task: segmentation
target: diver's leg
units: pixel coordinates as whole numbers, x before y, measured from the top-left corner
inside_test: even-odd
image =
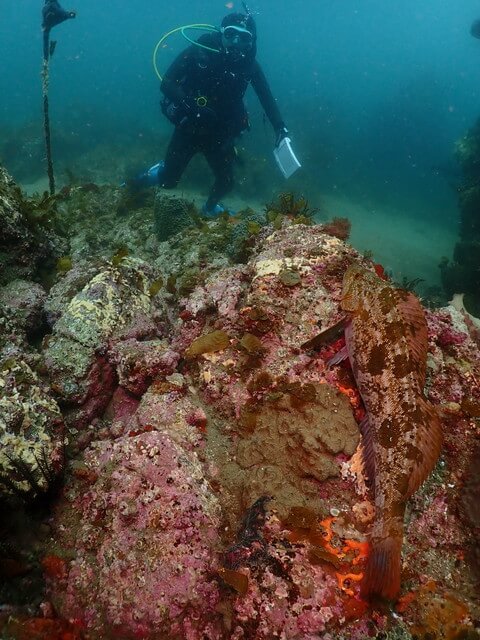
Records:
[[[233,140],[218,140],[202,148],[202,150],[215,177],[215,181],[205,205],[205,211],[212,211],[221,199],[232,190],[234,183],[234,173],[235,151]]]
[[[159,185],[164,188],[168,189],[175,188],[192,157],[198,151],[194,133],[176,127],[168,146],[164,162],[164,166],[159,176]]]

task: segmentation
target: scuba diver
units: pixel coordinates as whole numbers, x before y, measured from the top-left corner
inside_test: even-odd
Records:
[[[219,201],[232,190],[234,182],[233,171],[236,155],[234,142],[249,126],[248,114],[242,99],[250,82],[275,132],[277,145],[289,135],[262,69],[256,59],[256,27],[253,17],[245,6],[246,13],[230,13],[222,21],[220,29],[213,29],[203,34],[177,57],[166,72],[160,87],[163,97],[161,104],[162,112],[175,126],[164,161],[157,164],[126,184],[135,190],[150,186],[160,186],[167,189],[176,187],[189,162],[196,153],[202,152],[214,174],[215,180],[207,200],[202,209],[204,215],[217,215],[226,209]]]

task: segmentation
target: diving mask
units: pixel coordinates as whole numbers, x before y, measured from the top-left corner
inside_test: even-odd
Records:
[[[222,42],[225,49],[247,50],[251,48],[253,41],[253,34],[246,29],[236,25],[229,25],[221,29],[222,38]]]

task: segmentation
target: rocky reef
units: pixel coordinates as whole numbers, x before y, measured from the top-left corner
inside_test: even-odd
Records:
[[[428,311],[429,341],[427,395],[440,411],[445,434],[445,448],[436,470],[408,506],[400,599],[390,607],[364,601],[358,596],[374,509],[358,456],[363,406],[348,365],[330,365],[331,356],[345,343],[337,336],[317,350],[310,339],[339,320],[342,276],[352,262],[379,269],[345,242],[347,223],[312,225],[287,198],[283,209],[195,221],[160,242],[151,200],[125,213],[119,188],[73,188],[58,200],[57,220],[67,231],[68,248],[47,282],[11,276],[0,291],[0,441],[0,496],[9,519],[0,525],[0,636],[7,639],[143,640],[272,640],[449,639],[478,638],[480,577],[478,443],[480,435],[480,353],[464,314],[452,306]],[[12,208],[0,211],[15,226]],[[28,525],[30,536],[17,536]]]
[[[34,276],[38,278],[39,274],[43,267],[55,260],[61,254],[65,247],[65,242],[51,228],[51,215],[53,211],[53,202],[46,196],[36,201],[25,198],[5,169],[0,164],[0,226],[2,231],[0,235],[0,285],[5,284],[16,278],[25,278],[30,279]]]
[[[440,265],[443,285],[448,295],[459,294],[464,294],[464,305],[474,317],[480,317],[480,179],[479,175],[480,163],[480,120],[456,143],[455,150],[456,157],[461,169],[462,178],[458,188],[458,204],[460,212],[460,221],[459,238],[455,246],[453,258],[450,262],[446,260]]]

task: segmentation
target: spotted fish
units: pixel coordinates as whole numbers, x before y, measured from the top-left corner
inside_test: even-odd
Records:
[[[424,395],[427,353],[427,324],[421,304],[413,293],[394,287],[358,264],[354,264],[345,272],[341,306],[347,314],[345,329],[346,349],[357,385],[366,409],[366,416],[361,425],[364,468],[375,496],[375,517],[371,535],[371,549],[361,587],[362,596],[366,598],[379,597],[394,600],[400,591],[401,553],[406,502],[432,471],[440,453],[442,442],[441,424],[435,409]]]

